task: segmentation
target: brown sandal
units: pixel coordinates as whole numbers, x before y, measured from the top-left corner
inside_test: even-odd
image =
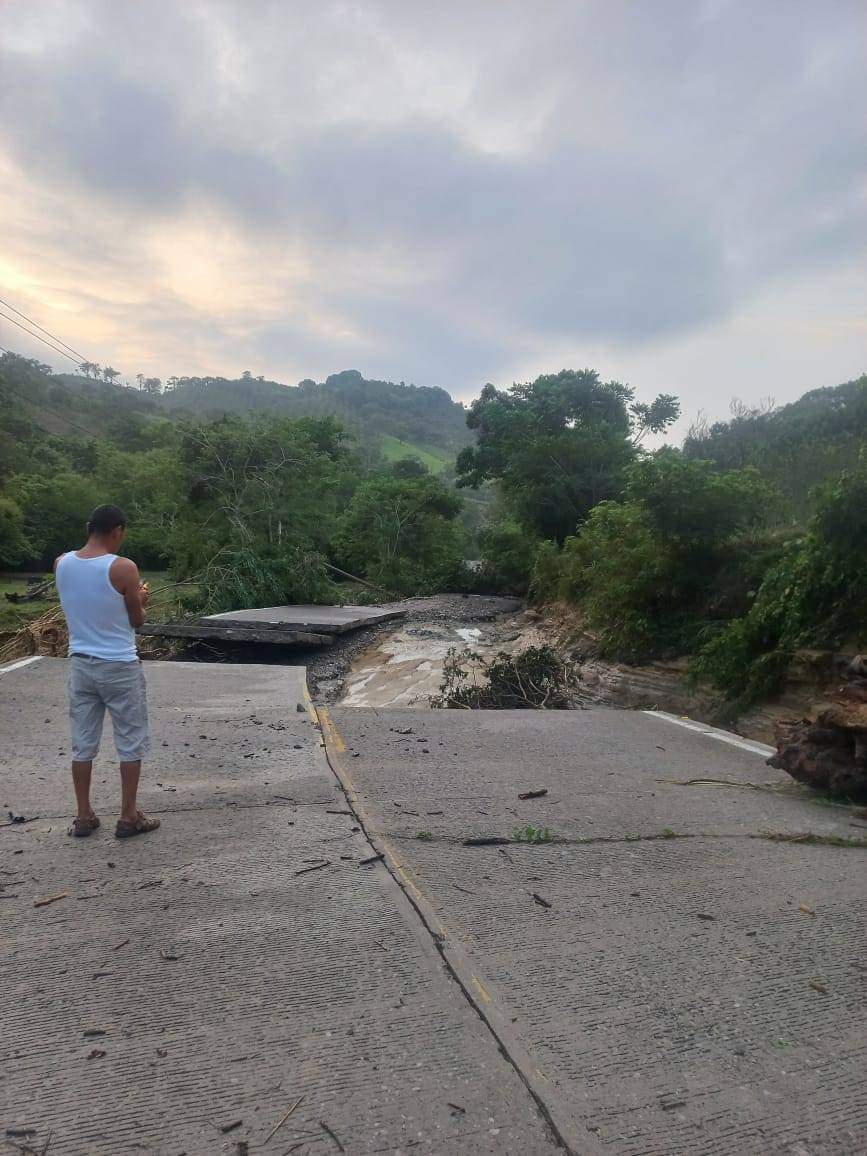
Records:
[[[138,812],[135,822],[119,820],[116,826],[115,835],[118,839],[129,838],[154,831],[160,827],[160,820],[155,818],[148,818],[142,812]]]
[[[75,818],[72,825],[68,831],[69,835],[75,837],[88,837],[100,827],[100,820],[96,815],[86,818]]]

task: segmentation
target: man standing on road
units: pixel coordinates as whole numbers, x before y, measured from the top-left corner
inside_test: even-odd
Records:
[[[87,524],[88,540],[80,550],[64,554],[55,561],[56,584],[69,630],[69,695],[72,738],[72,775],[78,811],[69,834],[80,837],[90,836],[101,824],[90,803],[92,763],[98,751],[106,707],[112,718],[115,744],[120,763],[122,797],[121,814],[114,832],[119,839],[154,831],[160,824],[137,809],[137,794],[142,758],[150,748],[145,680],[136,648],[135,628],[144,623],[148,592],[135,563],[116,554],[126,534],[127,519],[120,507],[103,504],[94,510]]]

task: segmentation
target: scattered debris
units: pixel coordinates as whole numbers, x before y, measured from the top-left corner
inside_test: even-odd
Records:
[[[222,1133],[227,1134],[235,1130],[243,1124],[243,1118],[240,1118],[219,1126],[219,1129]]]
[[[767,760],[769,766],[785,771],[797,781],[845,800],[867,799],[867,702],[838,701],[824,708],[815,708],[810,718],[797,722],[778,721],[775,727],[776,753]]]
[[[177,961],[184,957],[181,953],[177,953],[172,949],[167,950],[161,949],[159,951],[160,958],[166,961]]]
[[[345,1148],[336,1134],[325,1122],[320,1120],[319,1122],[321,1127],[333,1141],[340,1152],[345,1152]]]
[[[89,1060],[104,1058],[107,1054],[105,1050],[94,1048],[87,1055],[86,1059]]]
[[[778,789],[778,783],[770,782],[762,784],[736,780],[713,778],[703,778],[699,777],[686,780],[666,779],[655,779],[654,782],[672,785],[690,786],[695,785],[718,785],[759,790]]]
[[[318,870],[330,865],[331,861],[327,860],[299,870],[293,873],[298,876]]]
[[[7,812],[9,816],[9,821],[1,824],[0,827],[8,827],[20,825],[33,822],[39,819],[39,815],[28,817],[23,816],[25,815],[15,815],[11,810]]]
[[[540,798],[548,794],[548,789],[546,788],[537,789],[531,790],[518,794],[518,800],[528,800]]]
[[[659,1102],[662,1110],[666,1111],[685,1106],[686,1102],[684,1099],[675,1096],[673,1097],[661,1097]]]
[[[373,855],[359,861],[357,865],[367,865],[384,860],[385,856],[384,853],[380,853]]]
[[[298,1107],[304,1098],[303,1094],[292,1105],[281,1119],[274,1127],[261,1146],[263,1147],[268,1144],[273,1137]]]
[[[819,981],[814,980],[810,980],[809,985],[812,989],[822,994],[827,994],[828,989],[824,984]]]
[[[70,895],[67,891],[50,896],[35,900],[33,906],[36,908],[44,907],[66,898]]]
[[[812,916],[815,916],[816,912],[815,909],[806,904],[800,904],[798,909],[799,911]]]
[[[716,921],[716,916],[711,914],[702,912],[696,913],[696,918],[705,921]]]
[[[535,902],[540,906],[546,909],[552,909],[552,904],[548,901],[538,894],[534,892],[532,896]]]
[[[105,1036],[107,1032],[103,1029],[88,1029],[83,1031],[84,1038],[95,1038]]]
[[[452,1109],[453,1113],[461,1114],[461,1115],[466,1113],[465,1107],[455,1104],[451,1102],[447,1102],[447,1106]]]
[[[811,832],[805,832],[795,833],[764,831],[750,837],[776,842],[813,845],[822,845],[843,848],[862,848],[867,849],[867,840],[835,835],[822,835]]]

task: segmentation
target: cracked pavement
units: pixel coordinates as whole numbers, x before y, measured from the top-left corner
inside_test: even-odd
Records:
[[[863,848],[769,840],[765,835],[858,838],[850,809],[819,807],[754,754],[636,712],[549,712],[313,711],[301,667],[147,663],[155,746],[143,778],[142,805],[164,819],[159,833],[122,844],[111,837],[118,784],[109,740],[95,770],[95,801],[105,823],[91,840],[68,839],[69,795],[64,661],[45,659],[0,673],[0,804],[31,821],[0,828],[0,1057],[0,1127],[9,1143],[37,1152],[198,1154],[286,1153],[592,1153],[856,1153],[867,1147],[867,1098],[864,1094],[867,854]],[[552,834],[549,842],[515,841],[529,827]],[[473,837],[507,842],[466,846]],[[727,782],[681,785],[697,777]]]
[[[603,710],[571,712],[371,711],[331,708],[324,716],[329,752],[366,828],[479,1006],[503,1045],[521,1064],[567,1145],[575,1152],[650,1153],[856,1153],[867,1148],[867,1102],[861,1077],[867,1047],[866,982],[867,847],[787,842],[808,831],[825,840],[864,840],[851,808],[821,806],[785,776],[764,766],[763,756],[643,713]],[[524,843],[528,829],[551,834],[551,842]],[[548,793],[521,801],[520,794],[543,790]],[[486,838],[511,840],[503,844],[478,844]]]

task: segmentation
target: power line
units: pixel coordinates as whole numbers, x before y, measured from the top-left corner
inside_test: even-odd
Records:
[[[64,341],[34,321],[21,311],[0,297],[0,304],[11,310],[37,329],[44,333],[54,341],[68,350],[83,362],[87,360],[84,356]]]
[[[4,320],[8,321],[17,326],[30,336],[40,341],[47,346],[60,355],[65,357],[78,366],[80,365],[80,361],[78,357],[74,357],[38,334],[29,329],[13,318],[8,316],[0,311],[0,317]],[[87,359],[81,359],[82,362]]]

